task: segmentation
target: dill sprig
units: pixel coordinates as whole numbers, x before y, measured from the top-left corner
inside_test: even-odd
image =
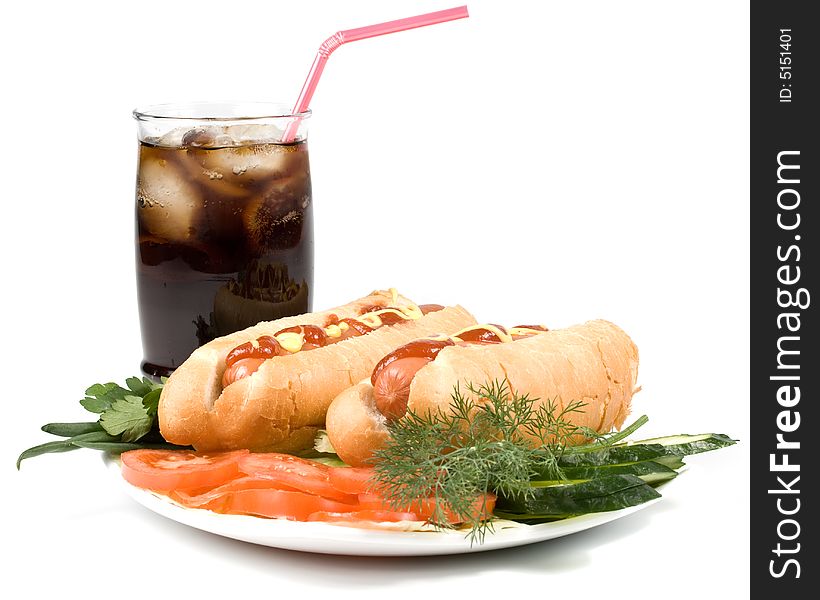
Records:
[[[376,486],[395,510],[407,510],[422,499],[435,502],[429,523],[440,528],[452,528],[456,522],[468,526],[470,540],[482,542],[487,531],[492,531],[491,515],[486,504],[487,493],[491,492],[509,498],[528,498],[534,493],[529,481],[538,473],[549,473],[552,479],[565,479],[559,464],[560,456],[573,440],[593,438],[598,443],[604,437],[589,429],[574,425],[570,420],[571,415],[584,409],[584,402],[573,402],[561,409],[553,400],[536,405],[538,399],[511,390],[506,380],[495,381],[478,386],[468,383],[464,392],[458,384],[454,389],[448,410],[420,414],[410,411],[402,418],[389,424],[390,440],[374,456]]]

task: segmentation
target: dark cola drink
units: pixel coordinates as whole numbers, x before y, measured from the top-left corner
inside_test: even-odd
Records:
[[[137,258],[137,286],[144,357],[141,370],[152,377],[167,376],[200,345],[212,339],[265,321],[310,311],[313,279],[313,234],[311,184],[307,145],[303,139],[288,144],[277,141],[282,129],[267,125],[240,124],[231,126],[215,125],[176,129],[159,137],[141,136],[136,197]]]

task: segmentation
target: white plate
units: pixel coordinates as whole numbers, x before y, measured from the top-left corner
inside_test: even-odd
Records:
[[[184,508],[166,497],[131,485],[122,478],[118,461],[106,457],[105,461],[110,471],[132,498],[153,512],[183,524],[225,537],[271,547],[326,554],[372,556],[416,556],[458,554],[491,550],[524,545],[569,535],[628,516],[657,502],[660,498],[635,506],[615,511],[585,515],[545,524],[527,525],[504,521],[485,537],[484,542],[472,544],[462,531],[390,531],[356,528],[316,522],[296,522],[283,519],[269,519],[250,516],[218,514],[207,510]]]

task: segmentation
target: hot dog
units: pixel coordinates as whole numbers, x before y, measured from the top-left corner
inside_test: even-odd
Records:
[[[457,331],[475,322],[472,316],[460,306],[418,305],[392,290],[378,292],[334,309],[266,322],[233,334],[219,338],[197,349],[170,377],[163,388],[158,413],[161,434],[170,443],[194,446],[197,450],[208,451],[247,448],[253,450],[292,451],[310,447],[319,428],[323,426],[327,407],[342,390],[369,374],[380,357],[418,336]]]
[[[366,465],[375,450],[383,446],[389,436],[388,424],[411,410],[418,414],[449,410],[454,386],[469,383],[478,385],[495,380],[506,380],[511,389],[539,399],[535,406],[551,401],[561,410],[572,402],[584,402],[582,410],[568,415],[573,424],[604,432],[621,426],[629,413],[632,396],[637,390],[638,351],[631,339],[618,327],[606,321],[597,320],[551,332],[542,326],[519,326],[509,329],[496,325],[470,326],[449,336],[437,336],[413,341],[384,356],[377,364],[368,379],[346,390],[336,397],[327,412],[326,427],[331,444],[342,459],[353,466]]]

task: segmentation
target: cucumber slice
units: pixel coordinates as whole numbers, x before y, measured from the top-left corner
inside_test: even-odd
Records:
[[[575,515],[616,510],[640,504],[659,497],[659,493],[636,475],[610,475],[583,482],[532,488],[532,493],[524,497],[514,498],[498,497],[495,513],[498,516],[515,520],[530,519],[556,519]]]
[[[567,480],[584,481],[611,475],[625,474],[636,475],[647,483],[655,485],[673,479],[678,473],[671,467],[655,461],[642,461],[632,463],[597,466],[585,466],[569,467],[562,469],[563,474]],[[539,473],[539,477],[532,481],[533,486],[542,487],[549,476],[545,473]]]
[[[558,464],[561,468],[583,466],[597,466],[623,464],[652,460],[667,455],[666,447],[659,444],[638,444],[626,446],[616,446],[592,452],[575,453],[571,452],[564,452],[558,460]]]
[[[640,445],[663,446],[667,454],[681,456],[696,454],[734,445],[737,441],[723,434],[708,433],[696,435],[683,434],[617,444],[616,447],[632,447]]]
[[[668,456],[663,456],[653,459],[653,463],[654,462],[661,464],[675,470],[679,469],[684,466],[683,456],[671,455],[666,455]]]
[[[611,447],[599,450],[584,452],[565,451],[561,456],[557,464],[562,467],[611,465],[652,460],[656,461],[665,456],[673,456],[680,457],[709,451],[734,445],[736,441],[723,434],[701,434],[699,435],[677,435],[618,444]]]

